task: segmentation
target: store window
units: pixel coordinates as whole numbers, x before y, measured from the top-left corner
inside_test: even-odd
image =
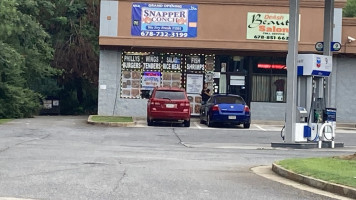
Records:
[[[283,57],[254,57],[253,60],[252,90],[252,101],[259,102],[286,102],[286,90],[287,78],[286,59]]]
[[[183,59],[181,54],[168,54],[164,53],[142,52],[124,52],[122,56],[122,66],[121,89],[121,98],[148,98],[150,92],[154,87],[159,86],[163,86],[182,87],[182,63]]]
[[[207,83],[209,88],[213,89],[214,83],[214,79],[213,79],[215,63],[215,55],[195,54],[163,53],[147,52],[123,52],[122,59],[121,92],[121,98],[144,99],[149,98],[151,92],[153,88],[158,86],[169,87],[178,87],[183,88],[187,91],[191,106],[192,115],[200,113],[201,99],[200,95],[202,90],[203,84]]]

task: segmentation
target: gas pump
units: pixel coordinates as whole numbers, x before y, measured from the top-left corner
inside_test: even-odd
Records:
[[[298,54],[298,60],[297,73],[298,77],[297,82],[297,109],[295,138],[295,142],[318,142],[320,147],[322,141],[334,141],[336,124],[336,108],[326,108],[325,86],[326,82],[325,77],[330,76],[332,69],[332,57],[323,55],[313,54]]]

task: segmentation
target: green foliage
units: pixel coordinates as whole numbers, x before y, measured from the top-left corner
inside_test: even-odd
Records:
[[[92,116],[91,119],[92,121],[97,122],[133,122],[133,121],[132,117],[116,116]]]
[[[54,15],[50,23],[45,23],[46,29],[52,36],[52,42],[55,48],[53,67],[63,70],[63,74],[59,77],[59,81],[63,88],[59,93],[61,101],[61,114],[70,114],[91,113],[96,112],[97,104],[97,93],[99,49],[98,41],[99,19],[99,0],[78,0],[74,1],[62,0],[52,0],[55,7]]]
[[[355,176],[356,170],[356,160],[345,160],[337,158],[308,158],[304,159],[291,159],[280,161],[279,164],[285,168],[290,170],[307,176],[311,176],[319,179],[336,183],[346,185],[353,187],[356,187]]]
[[[34,113],[38,113],[41,107],[39,103],[41,96],[37,93],[36,93],[29,89],[25,89],[20,87],[2,84],[0,86],[0,118],[15,118],[32,117]]]
[[[10,121],[12,121],[12,119],[0,119],[0,124],[6,123]]]
[[[50,66],[50,62],[53,57],[53,49],[49,42],[50,37],[40,25],[36,16],[40,16],[41,9],[45,9],[41,5],[47,5],[45,0],[39,1],[17,0],[1,0],[0,3],[0,117],[4,118],[7,117],[15,118],[22,117],[29,117],[37,113],[40,107],[40,101],[42,97],[34,88],[38,86],[43,79],[56,75],[59,71]]]
[[[346,6],[343,10],[343,16],[346,17],[356,17],[356,0],[347,0],[347,2]]]
[[[96,111],[97,99],[98,59],[99,47],[98,43],[99,17],[99,0],[0,0],[0,117],[26,117],[35,114],[40,106],[41,98],[48,96],[59,98],[61,102],[61,108],[68,114],[92,113]]]

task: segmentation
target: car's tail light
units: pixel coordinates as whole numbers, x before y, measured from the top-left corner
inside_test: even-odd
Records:
[[[250,110],[248,106],[246,105],[245,104],[244,111],[246,112],[250,112]]]
[[[219,111],[219,106],[218,105],[214,105],[212,108],[212,111]]]
[[[151,101],[151,103],[149,104],[159,106],[160,104],[160,102],[155,101]]]
[[[186,103],[180,103],[180,106],[182,107],[186,106],[184,107],[190,107],[190,103],[188,102],[184,102]]]

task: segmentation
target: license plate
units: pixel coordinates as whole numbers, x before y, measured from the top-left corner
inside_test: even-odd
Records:
[[[166,108],[174,108],[175,106],[175,104],[166,104]]]
[[[236,116],[228,116],[228,119],[236,119]]]

